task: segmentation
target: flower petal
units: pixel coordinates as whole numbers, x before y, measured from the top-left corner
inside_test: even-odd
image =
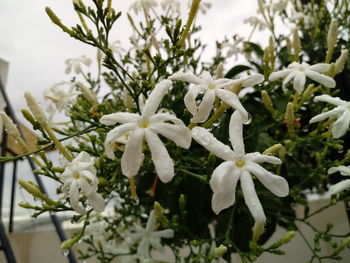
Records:
[[[253,75],[252,75],[243,80],[242,85],[244,87],[251,87],[264,81],[264,76],[261,74],[255,74]]]
[[[234,154],[234,152],[226,145],[216,139],[209,131],[204,128],[200,127],[194,127],[191,132],[193,137],[196,141],[210,152],[222,159],[228,161],[232,161]]]
[[[236,94],[230,91],[221,89],[220,90],[216,90],[216,94],[220,99],[231,107],[236,110],[241,114],[242,118],[242,122],[246,124],[250,122],[250,118],[248,113],[242,105]]]
[[[255,175],[261,182],[265,187],[269,189],[272,193],[280,197],[284,197],[288,195],[289,193],[289,188],[288,183],[283,177],[273,174],[254,162],[248,162],[246,166],[248,171]]]
[[[152,158],[152,160],[155,166],[156,171],[161,181],[164,183],[171,181],[174,175],[174,164],[172,159],[171,159],[167,150],[160,139],[159,139],[158,135],[147,129],[145,129],[145,134],[147,142],[148,145],[151,152]]]
[[[281,164],[282,162],[280,159],[271,155],[267,155],[261,154],[258,152],[253,152],[255,153],[250,153],[245,155],[247,160],[257,163],[268,162],[266,163],[277,164]]]
[[[256,222],[265,223],[266,219],[263,208],[259,200],[255,190],[254,183],[248,171],[244,171],[241,175],[240,179],[241,181],[241,186],[245,201],[245,202],[249,209]]]
[[[271,73],[269,76],[269,81],[274,81],[279,79],[284,78],[292,72],[296,71],[293,69],[285,69],[283,70]]]
[[[185,125],[182,120],[181,120],[174,115],[167,112],[163,113],[158,113],[154,115],[152,115],[149,119],[150,124],[156,123],[171,122],[175,124],[176,125]]]
[[[348,180],[344,180],[334,185],[331,185],[327,193],[326,194],[330,196],[334,194],[340,193],[340,192],[349,188],[350,188],[350,179],[346,179]]]
[[[156,133],[160,134],[165,137],[173,141],[177,145],[183,148],[187,149],[190,147],[191,143],[191,139],[192,139],[190,131],[185,125],[177,125],[166,123],[154,123],[149,126],[150,129]]]
[[[166,230],[157,231],[152,233],[152,237],[159,238],[172,238],[174,235],[174,231],[171,229],[164,229]]]
[[[144,159],[144,155],[142,152],[142,144],[144,136],[144,129],[137,129],[132,132],[128,141],[121,159],[121,165],[122,173],[129,178],[134,177],[132,176],[138,175],[137,174],[142,163]]]
[[[236,185],[240,175],[239,169],[236,169],[232,161],[226,161],[217,166],[213,172],[210,182],[211,189],[212,189],[214,193],[219,193],[219,192],[223,194],[229,192],[229,191],[233,191],[235,192]]]
[[[331,110],[317,115],[312,118],[309,122],[309,123],[313,123],[318,122],[331,117],[338,117],[340,113],[341,114],[342,114],[344,110],[340,107],[337,107]]]
[[[79,205],[79,189],[76,181],[73,181],[71,185],[70,186],[69,195],[69,199],[71,206],[77,213],[82,214],[82,215],[86,213],[86,212],[85,208]]]
[[[198,85],[202,84],[206,84],[205,81],[191,73],[178,72],[169,77],[169,79],[174,80],[183,81],[191,83]]]
[[[296,90],[299,95],[303,92],[305,86],[306,78],[305,73],[301,71],[297,71],[294,76],[293,86],[295,90]]]
[[[340,117],[339,119],[332,124],[332,132],[333,138],[337,138],[335,139],[342,137],[347,131],[349,127],[350,121],[350,110],[346,110]]]
[[[150,213],[146,226],[146,232],[151,233],[149,232],[153,232],[156,228],[156,224],[157,220],[155,213],[155,212],[153,209]]]
[[[154,89],[149,96],[142,111],[142,117],[144,118],[148,118],[156,112],[163,98],[168,91],[172,84],[172,81],[168,80],[164,80],[160,82],[160,83],[156,85]]]
[[[305,72],[306,76],[315,81],[319,83],[328,88],[334,88],[336,85],[336,83],[334,79],[330,77],[323,74],[321,74],[317,72],[309,70],[305,70]]]
[[[308,67],[307,70],[309,70],[314,71],[319,73],[323,73],[329,70],[330,68],[330,64],[324,63],[319,63]]]
[[[212,199],[211,206],[212,204],[212,210],[217,214],[218,214],[223,210],[233,205],[235,201],[235,193],[234,191],[230,191],[226,193],[222,193],[220,192],[218,193],[214,192]]]
[[[341,98],[335,97],[331,97],[330,95],[324,94],[323,95],[317,96],[314,99],[315,102],[319,102],[320,101],[325,102],[338,106],[346,105],[347,103],[348,102],[340,99]]]
[[[296,71],[292,70],[294,71],[291,71],[283,81],[282,84],[282,88],[283,92],[285,92],[286,94],[287,90],[286,86],[289,81],[294,78]]]
[[[189,90],[185,96],[184,98],[184,102],[186,107],[190,112],[193,116],[197,113],[198,108],[196,100],[196,96],[197,97],[199,93],[204,92],[208,90],[207,85],[196,85],[198,86],[193,86],[189,88]]]
[[[128,124],[123,124],[115,128],[108,132],[104,143],[105,151],[106,154],[108,158],[113,159],[115,158],[114,151],[111,145],[112,142],[120,137],[127,132],[136,128],[137,128],[137,124],[135,123],[126,123]]]
[[[206,91],[199,106],[198,105],[198,110],[191,120],[191,122],[196,123],[200,123],[205,122],[208,118],[213,107],[213,105],[215,101],[215,90],[209,90],[207,91]]]
[[[139,121],[140,115],[135,113],[121,112],[116,112],[118,113],[114,113],[106,115],[105,115],[100,119],[100,123],[104,124],[105,125],[114,125],[117,123],[130,123],[134,122],[135,123]]]
[[[350,176],[350,166],[344,166],[343,165],[336,167],[332,167],[328,169],[328,174],[333,174],[337,172],[340,172],[341,175],[346,176]]]
[[[239,112],[235,111],[231,116],[229,127],[229,133],[230,139],[235,155],[240,156],[241,156],[245,155],[245,150],[243,138],[243,127],[242,118]]]
[[[105,203],[104,199],[101,195],[94,191],[87,195],[87,196],[89,203],[94,209],[97,212],[103,212],[105,208]]]

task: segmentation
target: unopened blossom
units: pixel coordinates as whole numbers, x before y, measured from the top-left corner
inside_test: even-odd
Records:
[[[65,60],[66,68],[65,72],[66,74],[70,74],[72,71],[76,74],[79,74],[83,72],[82,67],[82,65],[85,65],[87,67],[91,66],[92,60],[85,55],[82,56]]]
[[[310,120],[311,124],[317,122],[330,118],[337,120],[331,124],[331,129],[333,137],[337,139],[343,136],[347,131],[349,127],[350,121],[350,102],[342,100],[337,97],[334,98],[328,95],[324,94],[325,95],[315,96],[314,101],[318,102],[320,101],[329,103],[335,105],[336,107],[329,111],[324,112],[317,115]]]
[[[145,228],[137,224],[134,225],[136,231],[130,234],[130,238],[134,243],[138,242],[137,253],[138,257],[143,260],[150,259],[150,253],[151,247],[159,251],[163,250],[161,243],[161,238],[171,238],[174,236],[174,232],[172,229],[168,229],[157,231],[157,221],[154,209],[150,213],[150,214]]]
[[[250,122],[248,113],[244,108],[235,93],[230,90],[231,86],[240,85],[243,87],[249,87],[262,82],[264,79],[263,75],[257,74],[245,78],[232,80],[224,78],[214,79],[209,72],[205,71],[198,77],[191,73],[178,72],[172,75],[169,79],[188,82],[195,85],[189,87],[189,91],[184,98],[185,105],[193,116],[190,122],[197,123],[201,123],[207,120],[213,108],[216,96],[217,97],[232,108],[240,112],[243,122],[246,123]],[[196,100],[197,96],[203,92],[203,97],[199,105]]]
[[[347,180],[343,180],[335,184],[330,186],[328,192],[326,192],[326,195],[332,196],[331,195],[337,194],[345,190],[350,188],[350,179],[345,179]],[[346,176],[350,176],[350,166],[340,166],[336,167],[332,167],[329,169],[328,170],[328,174],[333,174],[337,172],[340,172],[341,175]]]
[[[275,164],[282,164],[280,159],[270,155],[264,155],[257,152],[246,154],[243,139],[243,127],[241,115],[237,111],[232,114],[229,126],[229,135],[233,150],[219,141],[207,130],[201,127],[196,127],[192,129],[192,135],[195,140],[205,148],[212,153],[225,161],[216,168],[213,173],[210,182],[211,189],[213,190],[212,205],[213,211],[218,215],[222,210],[232,206],[235,202],[235,190],[239,179],[240,181],[245,202],[256,222],[264,223],[266,219],[262,206],[255,190],[252,174],[267,188],[274,194],[280,197],[288,196],[289,188],[287,181],[283,177],[275,175],[258,164],[264,162]]]
[[[156,0],[136,0],[131,4],[130,9],[132,9],[137,15],[138,13],[138,12],[143,10],[144,8],[146,11],[149,10],[151,8],[157,7],[158,4]]]
[[[159,134],[173,141],[177,145],[183,148],[188,149],[191,143],[191,135],[189,130],[180,119],[169,113],[156,113],[160,103],[172,84],[171,80],[163,80],[154,89],[149,96],[142,110],[142,114],[123,112],[119,112],[103,116],[100,121],[102,124],[109,125],[122,124],[108,132],[104,145],[106,154],[111,160],[115,158],[112,144],[125,134],[130,132],[121,161],[122,174],[130,178],[137,174],[144,158],[142,150],[144,140],[147,144],[151,153],[153,162],[157,173],[161,181],[165,183],[170,181],[174,175],[174,164],[167,150],[160,139],[158,135]]]
[[[163,10],[167,11],[168,9],[170,12],[179,13],[180,13],[180,2],[177,0],[163,0],[161,3],[161,8],[162,6]]]
[[[60,178],[63,183],[62,190],[65,196],[69,197],[69,201],[73,209],[80,214],[85,214],[86,210],[79,202],[80,194],[86,197],[90,205],[95,211],[100,212],[104,211],[105,203],[103,197],[97,192],[98,186],[98,179],[96,175],[96,169],[94,165],[94,160],[88,153],[83,151],[70,162],[66,167]]]
[[[332,78],[323,74],[322,74],[330,69],[330,65],[325,63],[319,63],[314,65],[310,65],[304,62],[300,63],[296,62],[292,62],[287,68],[280,71],[274,72],[269,76],[269,81],[274,81],[283,78],[283,83],[282,88],[285,93],[287,91],[286,86],[289,81],[293,80],[293,86],[297,93],[301,94],[305,88],[306,78],[307,77],[319,83],[328,88],[335,88],[336,84],[335,80]]]
[[[75,83],[60,82],[50,87],[44,91],[44,98],[50,102],[50,105],[54,112],[50,112],[52,114],[57,111],[58,112],[62,112],[63,110],[67,110],[71,105],[75,103],[78,92],[76,92],[74,87]]]

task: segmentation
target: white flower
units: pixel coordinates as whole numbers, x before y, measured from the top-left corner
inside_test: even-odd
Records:
[[[241,85],[244,87],[252,86],[261,82],[264,80],[263,75],[259,74],[253,75],[243,79],[232,80],[224,78],[214,79],[208,71],[204,71],[199,78],[191,73],[178,72],[172,75],[169,79],[183,81],[195,84],[194,86],[190,86],[189,90],[184,99],[185,104],[187,108],[193,116],[190,122],[197,123],[201,123],[207,120],[213,107],[215,101],[215,97],[217,97],[234,109],[235,109],[241,113],[244,123],[249,123],[249,115],[240,102],[237,95],[229,89],[234,85]],[[199,105],[197,105],[196,98],[200,93],[204,93],[203,97]]]
[[[89,204],[93,207],[95,211],[100,212],[104,211],[105,205],[104,199],[101,195],[97,193],[98,185],[98,179],[96,175],[96,170],[93,159],[89,154],[83,151],[68,164],[60,178],[63,183],[62,190],[65,195],[69,196],[69,200],[71,205],[74,210],[80,214],[85,214],[86,211],[84,207],[79,204],[79,196],[81,192],[86,198],[87,197]]]
[[[274,81],[278,79],[284,78],[282,88],[285,93],[286,91],[286,84],[293,79],[293,86],[297,93],[300,94],[303,92],[305,86],[306,78],[307,77],[319,83],[328,88],[333,88],[337,85],[334,79],[321,73],[328,71],[331,65],[324,63],[319,63],[314,65],[310,65],[304,62],[301,64],[296,62],[292,62],[288,67],[288,68],[280,71],[274,72],[269,76],[269,81]]]
[[[342,191],[350,188],[350,179],[346,179],[337,183],[338,184],[331,185],[327,193],[325,194],[330,196],[341,192]],[[333,174],[337,172],[340,172],[341,175],[346,176],[350,176],[350,166],[339,166],[337,167],[332,167],[328,170],[328,174]]]
[[[170,12],[179,13],[180,13],[180,2],[176,0],[163,0],[161,3],[161,8],[162,6],[163,10],[169,10]]]
[[[208,131],[201,127],[196,127],[192,129],[193,138],[200,144],[209,151],[225,161],[216,168],[213,173],[210,181],[210,185],[213,191],[212,206],[213,211],[217,214],[221,211],[231,206],[235,203],[235,191],[238,180],[240,179],[243,196],[248,207],[256,222],[265,222],[266,218],[263,209],[256,193],[251,173],[255,175],[265,187],[269,189],[274,194],[280,197],[288,196],[289,188],[288,183],[284,178],[271,173],[258,164],[264,162],[275,164],[280,164],[281,160],[275,157],[268,155],[264,155],[257,152],[246,154],[243,141],[243,126],[241,116],[238,112],[234,112],[231,118],[229,126],[229,132],[230,140],[233,148],[233,152],[229,146],[225,145],[219,141]]]
[[[122,173],[130,178],[137,174],[144,158],[142,151],[142,145],[145,138],[151,152],[153,162],[157,173],[161,181],[165,183],[170,181],[174,175],[174,164],[158,135],[159,134],[175,142],[175,144],[183,148],[188,149],[191,143],[191,135],[189,130],[180,119],[169,113],[160,113],[156,114],[157,109],[161,101],[169,89],[172,83],[170,80],[162,80],[150,94],[142,111],[141,115],[134,113],[120,112],[106,115],[101,118],[100,122],[106,125],[115,125],[117,122],[122,124],[113,129],[108,133],[104,145],[106,154],[111,160],[115,158],[111,144],[125,134],[130,131],[130,135],[126,144],[125,150],[122,157],[121,162]]]
[[[250,16],[252,17],[249,17],[243,20],[243,23],[251,25],[253,27],[257,27],[259,31],[261,31],[269,27],[269,25],[265,22],[255,16]]]
[[[68,74],[72,72],[73,71],[77,74],[79,74],[83,72],[81,66],[82,64],[88,67],[91,65],[92,61],[92,60],[85,55],[82,56],[65,60],[66,68],[65,73]]]
[[[157,227],[157,221],[154,209],[150,213],[147,223],[146,228],[144,228],[136,224],[135,223],[136,232],[131,234],[131,238],[134,242],[138,242],[137,255],[142,259],[150,259],[150,248],[152,247],[160,251],[162,251],[163,248],[160,242],[162,238],[172,238],[174,235],[174,231],[171,229],[167,229],[159,231],[156,231]]]
[[[226,56],[227,57],[235,56],[236,61],[240,52],[241,54],[242,48],[238,46],[243,43],[244,39],[243,37],[238,37],[240,36],[235,35],[232,42],[225,43],[223,44],[223,48],[228,48]]]
[[[157,7],[158,4],[156,0],[136,0],[130,7],[130,9],[134,9],[133,10],[136,14],[143,9],[147,10],[151,8]]]
[[[325,119],[334,117],[336,120],[332,125],[332,134],[334,138],[339,138],[344,135],[347,131],[349,127],[350,121],[350,102],[342,100],[338,97],[334,98],[328,95],[323,94],[314,98],[315,101],[321,101],[329,103],[338,106],[331,110],[317,115],[310,120],[310,123],[313,123],[321,121]]]
[[[44,91],[44,96],[46,100],[50,101],[50,104],[53,110],[56,111],[61,112],[68,109],[70,105],[74,104],[78,93],[74,90],[74,87],[75,83],[61,82],[50,87]]]

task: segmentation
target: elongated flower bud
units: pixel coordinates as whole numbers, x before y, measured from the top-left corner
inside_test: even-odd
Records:
[[[216,79],[223,78],[223,73],[224,67],[223,69],[223,64],[222,62],[220,63],[219,64],[216,71],[216,76],[215,74]]]
[[[327,51],[327,55],[325,61],[326,63],[330,63],[334,50],[334,49],[336,45],[338,33],[338,23],[336,19],[332,19],[328,33],[327,38],[327,47],[328,47]]]
[[[31,93],[27,91],[24,95],[27,102],[27,104],[31,111],[34,116],[41,126],[42,125],[43,127],[47,127],[48,123],[48,120],[43,110],[40,106],[40,105]]]
[[[29,149],[27,145],[22,138],[20,132],[17,127],[13,122],[12,120],[6,113],[2,111],[0,114],[6,129],[7,133],[15,139],[13,140],[16,140],[25,152],[29,152]]]
[[[52,10],[48,7],[46,7],[45,10],[47,14],[53,23],[60,27],[62,30],[72,36],[74,35],[73,31],[72,31],[66,27],[66,26],[62,24],[60,20]]]
[[[255,243],[259,240],[260,237],[265,231],[264,223],[259,222],[255,222],[255,223],[252,229],[253,231],[252,242]]]
[[[192,0],[192,2],[190,10],[188,19],[184,30],[180,40],[179,39],[178,45],[183,46],[187,37],[193,22],[196,15],[198,11],[201,0]]]
[[[284,148],[282,144],[276,144],[272,146],[267,149],[262,153],[265,155],[269,154],[273,155],[275,155],[282,149],[280,148]]]
[[[343,71],[344,67],[347,62],[349,53],[348,50],[343,50],[341,53],[340,57],[336,60],[335,65],[335,74],[337,74]]]
[[[292,44],[294,51],[294,61],[298,62],[299,60],[299,56],[301,49],[301,44],[298,32],[298,30],[296,27],[293,31],[293,40]]]
[[[74,245],[79,242],[79,240],[83,237],[84,233],[84,229],[83,229],[79,232],[73,237],[69,239],[62,242],[60,247],[61,249],[62,250],[69,249]]]
[[[267,91],[266,90],[262,90],[261,93],[262,100],[265,107],[269,112],[273,115],[275,112],[272,101]]]
[[[29,193],[35,198],[38,198],[47,203],[48,205],[57,206],[60,204],[56,202],[47,197],[44,193],[42,193],[38,186],[31,182],[23,180],[18,180],[18,183]]]
[[[91,90],[86,87],[86,86],[79,82],[77,84],[78,88],[82,91],[83,95],[90,103],[94,105],[97,104],[97,100],[96,97]]]
[[[287,124],[288,130],[288,132],[293,133],[294,131],[294,119],[295,121],[294,112],[294,108],[293,103],[289,102],[287,105],[286,111],[285,118]]]
[[[350,237],[349,237],[345,239],[344,239],[336,249],[335,248],[334,254],[336,254],[336,255],[340,253],[342,251],[349,245],[350,245]]]
[[[226,253],[228,248],[222,244],[219,247],[215,248],[214,252],[214,256],[217,258],[221,257]]]

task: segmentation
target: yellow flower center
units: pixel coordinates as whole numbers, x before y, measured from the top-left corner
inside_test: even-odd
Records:
[[[147,120],[143,120],[139,123],[139,127],[142,128],[147,128],[149,125],[149,121]]]
[[[80,174],[78,173],[74,173],[73,176],[75,179],[79,179],[80,178]]]
[[[245,161],[241,159],[239,161],[238,159],[235,163],[236,167],[241,168],[245,165]]]
[[[209,86],[208,84],[208,89],[215,89],[217,87],[215,85],[211,84]]]

